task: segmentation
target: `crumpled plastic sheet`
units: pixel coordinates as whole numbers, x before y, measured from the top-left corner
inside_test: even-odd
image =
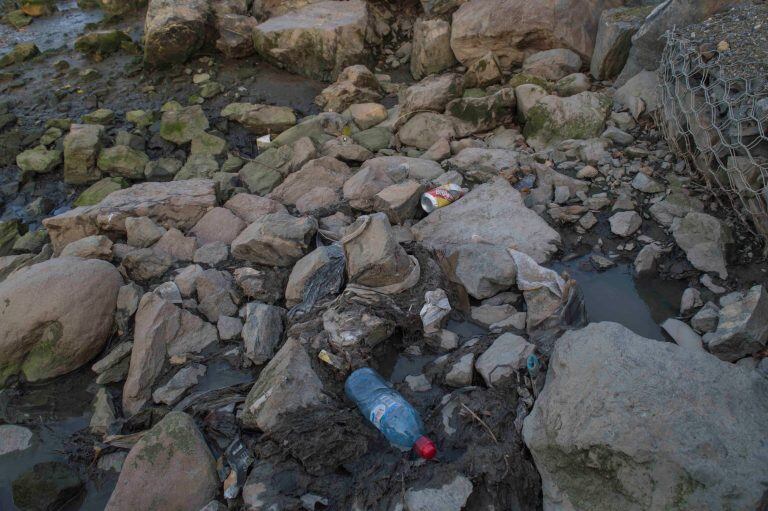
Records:
[[[302,302],[293,307],[288,314],[289,318],[293,318],[297,315],[308,313],[319,300],[327,296],[338,294],[340,291],[344,282],[346,261],[343,249],[340,244],[334,243],[325,247],[328,253],[329,261],[315,272],[310,278],[305,286],[302,297]]]
[[[425,303],[420,312],[422,323],[425,334],[436,333],[441,329],[443,321],[451,312],[451,306],[447,295],[445,291],[441,289],[429,291],[425,294]]]
[[[545,287],[558,297],[562,298],[565,288],[565,281],[553,270],[544,267],[540,265],[528,255],[522,252],[510,248],[508,250],[515,263],[517,270],[517,287],[522,291],[532,291]]]

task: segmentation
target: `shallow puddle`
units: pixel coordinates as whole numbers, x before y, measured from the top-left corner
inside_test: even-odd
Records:
[[[61,510],[103,511],[117,480],[117,474],[100,472],[98,481],[84,473],[83,467],[70,461],[66,453],[75,451],[71,436],[89,426],[93,395],[87,391],[93,380],[93,374],[88,368],[42,385],[28,385],[23,388],[21,395],[4,400],[1,412],[6,422],[22,424],[33,431],[34,435],[31,447],[24,451],[0,456],[0,509],[8,511],[18,509],[13,505],[12,482],[37,463],[55,461],[67,463],[79,469],[81,478],[85,481],[85,493]]]
[[[589,322],[611,321],[622,324],[639,335],[652,339],[666,340],[659,324],[668,318],[677,316],[681,297],[686,286],[684,282],[651,278],[636,280],[633,275],[632,264],[622,263],[606,271],[586,270],[584,263],[589,264],[587,256],[564,263],[555,263],[551,266],[559,272],[566,271],[578,282],[584,296]]]

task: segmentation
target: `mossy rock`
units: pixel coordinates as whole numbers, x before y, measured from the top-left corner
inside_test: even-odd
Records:
[[[600,93],[584,92],[579,94],[565,98],[550,96],[543,98],[532,108],[528,112],[523,134],[530,145],[536,150],[540,150],[564,140],[572,139],[583,140],[598,137],[605,128],[605,122],[610,112],[612,104],[611,99]]]
[[[51,118],[46,121],[45,126],[47,128],[57,128],[64,131],[68,131],[72,123],[72,120],[68,118]]]
[[[252,193],[260,195],[265,195],[270,192],[281,183],[283,179],[283,175],[273,169],[275,168],[256,161],[252,161],[244,166],[239,173],[241,179]],[[273,151],[273,148],[268,151]]]
[[[514,88],[520,85],[528,84],[532,84],[537,85],[550,92],[553,90],[554,84],[550,82],[543,78],[531,75],[524,73],[518,73],[511,78],[508,84],[510,87]]]
[[[184,165],[174,177],[174,180],[201,179],[210,179],[214,173],[219,172],[219,164],[213,156],[205,154],[194,154],[189,157]]]
[[[227,141],[217,136],[207,133],[203,133],[192,139],[191,146],[191,154],[202,154],[214,156],[219,156],[224,154],[227,149]]]
[[[76,207],[94,205],[100,203],[106,197],[113,192],[128,187],[129,185],[128,181],[121,177],[107,177],[98,181],[82,192],[74,203]]]
[[[146,127],[151,125],[154,121],[154,113],[142,110],[134,110],[126,112],[126,121],[132,123],[138,127]]]
[[[50,172],[62,162],[62,155],[61,151],[55,150],[48,150],[43,144],[34,148],[25,151],[16,156],[16,162],[20,169],[25,172],[44,173]]]
[[[204,112],[200,106],[193,106],[178,108],[174,105],[174,109],[165,109],[166,105],[163,105],[164,111],[161,122],[159,135],[164,139],[179,145],[190,142],[194,137],[199,135],[209,128],[209,122]]]
[[[462,95],[463,98],[478,98],[483,97],[487,95],[484,89],[478,88],[469,88],[465,89]]]
[[[388,148],[390,147],[392,139],[392,133],[388,128],[382,127],[374,127],[359,132],[352,135],[352,139],[358,144],[373,152]]]
[[[50,377],[51,373],[55,375],[61,364],[61,353],[57,353],[56,346],[62,336],[62,325],[57,321],[52,321],[40,326],[35,335],[38,341],[27,354],[21,366],[21,371],[28,381],[39,381]]]
[[[199,94],[202,98],[207,99],[214,97],[222,92],[223,88],[220,83],[214,81],[210,81],[201,85],[199,89]]]
[[[20,231],[21,223],[17,220],[10,220],[6,221],[0,221],[0,256],[4,256],[9,255],[14,244],[20,236]]]
[[[108,126],[112,124],[115,119],[115,115],[113,111],[105,108],[101,108],[89,113],[82,116],[83,123],[96,124],[104,126]]]
[[[98,168],[104,172],[130,179],[142,179],[144,176],[144,170],[149,160],[148,156],[144,153],[127,146],[122,145],[118,145],[113,147],[102,150],[98,157],[97,164]]]
[[[40,144],[44,146],[48,146],[52,144],[62,137],[64,133],[61,129],[54,127],[49,127],[43,134],[40,139]]]
[[[99,61],[108,56],[121,50],[123,43],[132,42],[130,36],[121,30],[94,31],[78,37],[75,42],[75,50],[86,55],[93,60]]]
[[[0,58],[0,68],[2,68],[27,61],[40,54],[40,51],[33,41],[26,43],[20,43],[14,46],[12,50]]]
[[[21,0],[20,5],[21,10],[27,15],[33,17],[38,17],[53,14],[56,10],[56,4],[55,0]]]
[[[12,248],[13,252],[18,253],[38,253],[45,244],[49,242],[49,238],[47,230],[45,228],[41,228],[34,231],[30,231],[17,239]]]
[[[27,15],[21,10],[15,10],[10,12],[3,16],[2,20],[9,25],[17,29],[19,29],[27,26],[31,23],[33,18]]]
[[[77,0],[77,4],[79,8],[84,10],[97,9],[101,7],[99,0]]]

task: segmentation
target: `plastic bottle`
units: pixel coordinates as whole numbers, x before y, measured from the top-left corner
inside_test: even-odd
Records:
[[[437,451],[435,445],[424,433],[424,427],[418,412],[373,369],[366,367],[357,370],[350,374],[345,383],[345,393],[351,400],[355,402],[363,415],[394,445],[404,450],[414,449],[418,455],[427,460],[431,459],[435,456]]]
[[[526,367],[527,365],[527,370],[531,378],[535,378],[538,374],[541,367],[541,362],[539,358],[535,354],[531,354],[527,359]]]

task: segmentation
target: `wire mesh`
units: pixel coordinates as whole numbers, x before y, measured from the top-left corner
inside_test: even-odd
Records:
[[[768,241],[768,78],[762,73],[751,73],[752,66],[747,62],[739,62],[727,49],[708,46],[692,39],[679,30],[672,30],[666,34],[667,41],[659,69],[661,106],[657,120],[671,148],[688,162],[692,171],[704,179],[708,187],[719,196],[727,198],[734,210],[752,233]]]

